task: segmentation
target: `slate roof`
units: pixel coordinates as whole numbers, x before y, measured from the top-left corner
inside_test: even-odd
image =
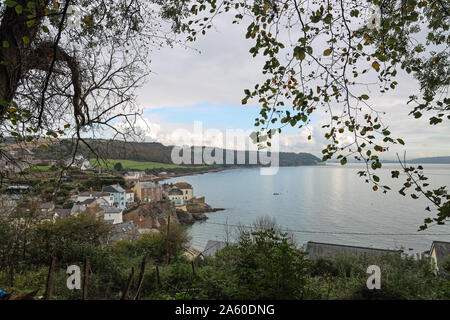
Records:
[[[170,195],[183,195],[183,193],[180,189],[176,188],[172,188],[168,193]]]
[[[54,205],[52,202],[45,202],[47,203],[43,203],[38,207],[41,209],[50,209],[55,206]]]
[[[57,215],[62,218],[66,218],[66,217],[70,216],[71,212],[71,209],[56,209],[54,210]]]
[[[123,211],[120,209],[115,207],[107,206],[103,206],[101,207],[105,214],[106,213],[120,213]]]
[[[78,196],[87,197],[102,197],[111,195],[108,193],[110,192],[105,192],[93,191],[91,192],[87,191],[79,194]]]
[[[139,184],[140,188],[144,189],[148,189],[159,188],[159,185],[153,182],[149,181],[145,182],[139,182]]]
[[[97,200],[94,198],[89,198],[85,200],[79,203],[83,205],[88,205]]]
[[[220,241],[208,240],[208,241],[203,252],[201,254],[202,256],[207,257],[213,257],[219,251],[223,249],[227,246],[227,243],[222,241]]]
[[[436,254],[437,263],[439,264],[441,263],[448,258],[450,258],[450,242],[437,241],[433,241],[432,246],[430,252],[434,249]]]
[[[121,223],[119,224],[113,225],[110,238],[109,238],[108,242],[114,242],[119,240],[126,239],[130,240],[135,238],[139,236],[140,234],[138,230],[132,221],[128,221],[128,222]]]
[[[102,191],[106,192],[115,193],[125,193],[125,191],[120,185],[116,184],[117,185],[112,185],[104,187]]]
[[[309,241],[307,242],[305,251],[307,252],[309,257],[319,257],[317,256],[332,257],[338,254],[351,254],[360,256],[361,255],[381,255],[389,253],[391,254],[394,253],[398,254],[402,252],[401,250],[394,250],[364,247],[346,245],[326,243],[322,243]]]
[[[71,210],[71,212],[83,212],[87,210],[85,209],[87,209],[85,205],[82,205],[74,204]]]
[[[181,189],[193,189],[191,185],[189,183],[185,182],[177,182],[179,183],[175,183],[175,186]]]

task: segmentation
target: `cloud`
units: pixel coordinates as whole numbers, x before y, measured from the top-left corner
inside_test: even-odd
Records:
[[[194,50],[179,47],[162,49],[153,53],[151,66],[153,73],[145,86],[138,94],[138,103],[146,110],[144,116],[151,129],[146,138],[166,144],[178,144],[173,134],[178,129],[191,129],[196,120],[201,120],[205,128],[215,128],[222,131],[228,127],[246,129],[252,129],[254,119],[258,114],[258,107],[243,108],[240,104],[244,95],[243,91],[264,79],[261,73],[264,59],[251,57],[248,51],[252,44],[250,40],[245,39],[246,25],[232,25],[227,17],[220,17],[216,22],[216,29],[199,38],[193,45],[201,54]],[[388,127],[394,138],[403,138],[407,145],[393,147],[382,157],[393,159],[396,152],[402,153],[405,149],[410,157],[450,155],[450,131],[446,125],[430,126],[426,117],[417,120],[408,115],[412,107],[406,103],[410,94],[418,92],[417,82],[411,76],[399,70],[397,89],[383,94],[378,93],[379,86],[360,86],[359,90],[370,93],[370,102],[379,113],[384,125]],[[328,142],[324,137],[325,130],[320,127],[328,122],[329,114],[314,111],[315,119],[308,128],[286,130],[280,137],[280,147],[283,151],[308,152],[319,155]],[[351,141],[349,134],[340,138],[341,143],[347,143]],[[374,75],[363,80],[374,83],[378,82]],[[219,143],[220,139],[212,137],[208,143]],[[311,134],[311,140],[306,139]]]

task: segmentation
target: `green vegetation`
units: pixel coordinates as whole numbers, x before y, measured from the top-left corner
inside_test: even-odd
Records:
[[[38,165],[26,169],[25,172],[26,173],[46,172],[52,171],[51,170],[52,166],[50,165]]]
[[[106,159],[106,162],[100,161],[101,167],[110,170],[117,170],[115,166],[119,163],[121,164],[123,169],[130,169],[141,170],[143,171],[147,169],[159,169],[163,168],[163,169],[186,168],[191,168],[191,167],[172,164],[163,163],[148,161],[136,161],[120,159],[117,160],[113,159]],[[98,163],[96,159],[90,159],[91,165],[97,165]],[[206,168],[206,166],[196,166],[196,168]]]
[[[88,299],[118,299],[134,267],[134,275],[128,298],[134,298],[138,285],[138,275],[144,256],[147,260],[140,298],[145,299],[365,299],[450,299],[450,263],[443,267],[439,275],[435,275],[427,258],[415,258],[394,254],[375,257],[339,255],[333,258],[308,259],[303,251],[296,246],[290,235],[282,232],[276,225],[262,224],[250,231],[241,230],[235,244],[227,246],[213,257],[189,261],[183,253],[189,239],[184,228],[176,224],[171,225],[169,237],[164,226],[158,232],[145,234],[135,240],[119,240],[109,246],[105,241],[110,233],[110,226],[88,215],[80,215],[76,217],[38,224],[33,222],[35,210],[16,212],[13,221],[0,218],[0,253],[3,258],[0,262],[0,289],[23,294],[41,287],[39,294],[43,294],[50,260],[52,256],[56,256],[56,264],[52,299],[81,299],[81,290],[69,290],[66,286],[66,267],[71,264],[82,266],[87,258],[90,267]],[[368,276],[365,269],[372,264],[378,265],[381,269],[381,290],[367,290],[366,283]],[[169,256],[166,249],[169,244]]]

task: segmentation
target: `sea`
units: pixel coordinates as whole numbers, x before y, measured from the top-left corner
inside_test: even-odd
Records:
[[[196,222],[188,228],[191,239],[191,246],[202,251],[209,240],[234,242],[239,228],[249,228],[259,217],[271,217],[284,230],[293,234],[299,248],[309,241],[389,249],[403,249],[405,253],[416,254],[429,250],[433,240],[450,241],[450,223],[443,225],[431,225],[426,231],[417,231],[425,218],[436,215],[435,211],[429,212],[424,209],[429,206],[433,209],[432,203],[421,196],[417,199],[412,199],[409,195],[403,196],[398,193],[406,178],[403,174],[397,179],[391,179],[391,171],[400,169],[399,164],[385,164],[376,173],[380,178],[380,183],[387,185],[392,189],[386,193],[372,190],[372,185],[367,183],[357,173],[365,168],[359,164],[329,164],[318,166],[281,167],[275,175],[262,175],[260,168],[242,168],[169,179],[165,182],[188,182],[194,187],[194,196],[205,196],[207,203],[213,207],[226,209],[206,214],[209,218],[204,222]],[[432,187],[448,186],[450,182],[450,165],[426,164],[423,173],[429,178],[428,182]]]

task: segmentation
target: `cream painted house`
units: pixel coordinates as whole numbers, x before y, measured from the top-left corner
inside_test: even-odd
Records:
[[[194,193],[193,188],[189,183],[183,182],[177,182],[179,183],[175,183],[175,187],[176,187],[182,191],[182,199],[186,201],[190,200],[194,197]]]

